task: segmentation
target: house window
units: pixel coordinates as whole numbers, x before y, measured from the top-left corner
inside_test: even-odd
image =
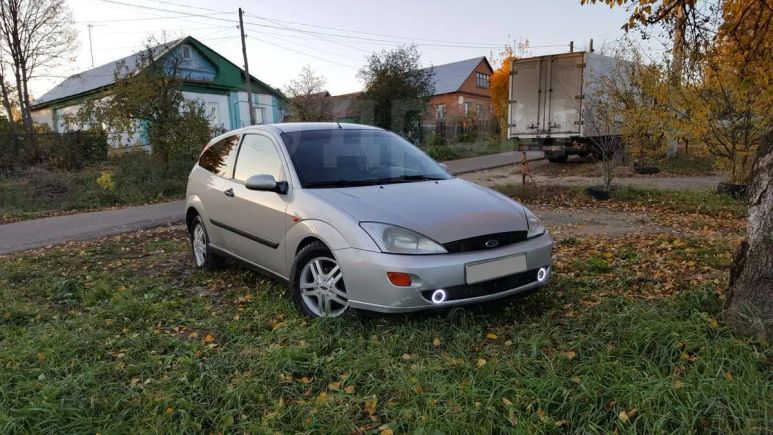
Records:
[[[471,111],[472,103],[468,102],[465,102],[463,107],[464,109],[464,115],[465,117],[469,116]]]
[[[444,120],[446,117],[446,105],[444,104],[438,104],[436,107],[436,116],[437,120]]]
[[[476,72],[476,86],[481,88],[488,89],[489,87],[489,80],[490,76],[487,74]]]
[[[185,60],[190,60],[192,57],[192,51],[191,47],[187,45],[183,45],[182,48],[182,59]]]
[[[477,104],[476,110],[477,112],[477,118],[480,120],[484,119],[485,115],[484,108],[483,104]]]

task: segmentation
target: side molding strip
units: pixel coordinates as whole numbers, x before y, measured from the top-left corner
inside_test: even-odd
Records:
[[[275,250],[279,245],[278,243],[265,239],[253,234],[239,229],[228,225],[210,218],[210,222],[214,225],[236,234],[254,241],[261,244],[269,247]]]

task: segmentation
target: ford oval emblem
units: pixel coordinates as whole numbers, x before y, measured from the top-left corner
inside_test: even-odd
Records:
[[[496,240],[492,239],[485,242],[485,246],[488,248],[494,248],[498,246],[499,242]]]

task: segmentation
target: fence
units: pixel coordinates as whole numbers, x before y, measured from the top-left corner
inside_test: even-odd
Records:
[[[107,138],[104,132],[77,131],[62,133],[44,132],[5,134],[0,134],[0,169],[4,170],[21,168],[46,163],[52,166],[65,169],[77,169],[89,162],[106,160],[108,148]]]
[[[460,119],[438,120],[433,124],[424,124],[422,127],[422,133],[423,143],[429,145],[438,145],[461,142],[471,142],[487,140],[496,137],[500,134],[499,126],[495,119],[488,119],[462,118]]]

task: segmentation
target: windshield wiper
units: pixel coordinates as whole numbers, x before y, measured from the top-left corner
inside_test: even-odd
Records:
[[[371,185],[380,184],[381,180],[376,179],[350,180],[342,179],[337,180],[319,181],[308,182],[303,185],[307,188],[314,187],[322,188],[325,187],[336,187],[359,186],[364,186]]]
[[[351,180],[344,179],[324,181],[315,181],[305,183],[304,188],[346,187],[365,186],[384,184],[390,184],[417,181],[434,181],[447,179],[442,177],[434,177],[422,175],[407,175],[396,177],[371,179]]]
[[[395,178],[398,179],[408,181],[435,181],[444,180],[447,178],[441,177],[437,177],[422,175],[405,175],[403,176]]]

